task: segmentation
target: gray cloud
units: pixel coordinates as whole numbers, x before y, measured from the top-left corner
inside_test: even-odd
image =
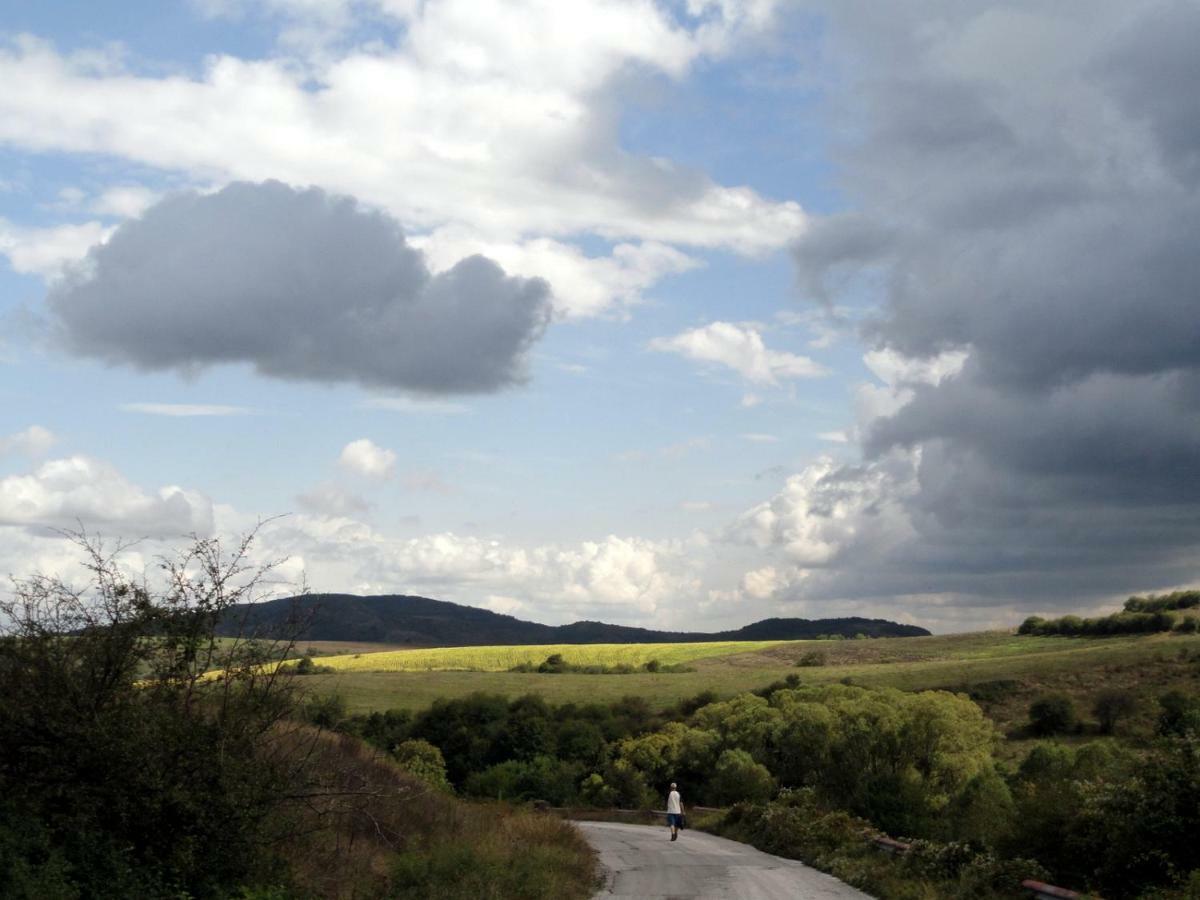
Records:
[[[541,336],[549,317],[549,287],[543,280],[509,277],[495,263],[481,256],[467,257],[445,272],[431,274],[421,253],[406,244],[398,224],[387,215],[362,208],[351,198],[267,182],[231,184],[215,194],[184,193],[171,196],[117,229],[108,242],[93,248],[85,261],[50,291],[48,301],[67,347],[75,353],[150,370],[192,371],[218,363],[252,363],[261,374],[287,379],[346,382],[434,394],[492,391],[523,381],[527,349]]]
[[[793,590],[799,595],[828,597],[951,592],[986,604],[1000,599],[1042,607],[1195,580],[1200,574],[1200,104],[1200,6],[1192,2],[1080,2],[999,4],[946,0],[884,5],[840,0],[827,8],[851,89],[840,98],[859,140],[842,154],[844,183],[853,211],[818,222],[796,251],[802,284],[815,300],[839,302],[849,278],[856,292],[877,284],[880,311],[864,332],[872,345],[920,358],[951,349],[970,349],[963,371],[934,385],[920,385],[899,411],[864,427],[864,466],[836,468],[789,507],[787,492],[776,498],[796,520],[824,516],[817,498],[869,484],[876,500],[851,511],[861,524],[894,505],[908,531],[899,542],[865,526],[836,542],[836,550]],[[897,452],[910,464],[896,473]]]

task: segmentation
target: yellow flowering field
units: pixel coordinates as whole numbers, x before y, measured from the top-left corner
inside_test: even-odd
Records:
[[[401,672],[410,671],[464,671],[503,672],[522,664],[538,664],[555,654],[560,654],[568,664],[580,666],[614,666],[623,664],[638,667],[654,659],[663,665],[684,664],[698,659],[759,650],[791,642],[785,641],[732,641],[708,643],[686,643],[496,646],[417,649],[319,657],[314,657],[314,663],[341,671]]]

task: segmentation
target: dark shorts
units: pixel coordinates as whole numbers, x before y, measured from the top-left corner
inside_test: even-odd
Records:
[[[667,815],[667,825],[673,827],[680,827],[682,823],[683,814],[669,813]]]

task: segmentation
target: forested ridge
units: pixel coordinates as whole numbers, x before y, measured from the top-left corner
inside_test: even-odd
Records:
[[[737,629],[711,633],[662,631],[589,621],[553,626],[525,621],[479,608],[412,595],[363,595],[316,593],[295,597],[280,598],[257,604],[240,604],[223,613],[217,628],[218,634],[236,634],[246,629],[292,631],[299,625],[297,637],[302,640],[350,641],[437,646],[509,645],[572,643],[641,643],[749,640],[787,640],[834,636],[896,637],[929,635],[926,629],[879,619],[847,617],[810,620],[799,618],[769,618]]]

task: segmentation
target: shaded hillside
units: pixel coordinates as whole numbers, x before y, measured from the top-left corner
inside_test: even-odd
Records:
[[[795,618],[763,620],[736,630],[713,633],[671,632],[585,621],[562,626],[552,626],[524,621],[482,609],[417,596],[397,595],[361,596],[342,594],[315,594],[235,607],[223,617],[217,633],[231,636],[243,628],[284,634],[295,620],[304,624],[299,639],[312,640],[376,642],[422,646],[516,645],[566,643],[634,643],[804,639],[827,635],[883,637],[928,636],[928,630],[885,620],[854,617],[813,620]]]

